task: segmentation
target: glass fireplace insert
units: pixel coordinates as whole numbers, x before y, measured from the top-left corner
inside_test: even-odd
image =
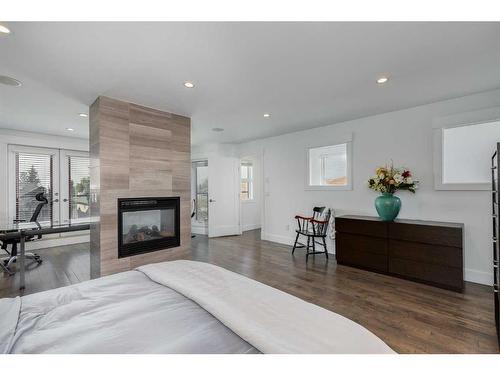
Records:
[[[118,257],[121,258],[168,248],[180,246],[180,197],[163,197],[161,198],[118,198]]]

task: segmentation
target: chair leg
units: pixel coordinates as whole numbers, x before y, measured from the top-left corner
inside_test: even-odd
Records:
[[[306,255],[306,262],[308,259],[309,254],[310,242],[310,238],[308,235],[307,239],[307,243],[306,250],[307,250]]]
[[[0,261],[0,268],[10,276],[14,275],[14,271],[13,273],[7,266],[3,264],[4,263]]]
[[[312,239],[312,248],[313,258],[315,254],[316,252],[315,247],[315,243],[316,241],[314,236]]]
[[[292,251],[292,255],[293,255],[296,248],[297,243],[299,238],[299,233],[297,233],[295,241],[293,247]]]
[[[322,239],[325,252],[326,257],[328,260],[328,255],[326,241],[324,236]]]

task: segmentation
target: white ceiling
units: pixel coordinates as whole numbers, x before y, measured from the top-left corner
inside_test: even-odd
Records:
[[[341,121],[404,108],[500,87],[500,23],[110,23],[11,23],[7,24],[13,32],[7,36],[0,33],[0,75],[9,75],[24,82],[19,88],[0,85],[0,127],[88,138],[88,120],[77,116],[79,112],[85,112],[98,95],[105,95],[192,117],[194,145],[204,142],[237,142],[335,123]],[[379,87],[374,81],[382,73],[392,77],[388,84]],[[184,89],[183,82],[189,80],[197,84],[194,89]],[[213,127],[225,128],[223,133],[212,132]],[[76,128],[74,133],[67,133],[66,127]],[[265,112],[271,113],[270,119],[262,117]]]

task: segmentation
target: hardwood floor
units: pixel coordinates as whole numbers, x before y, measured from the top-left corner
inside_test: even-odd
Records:
[[[454,292],[336,264],[333,256],[327,261],[324,256],[318,255],[306,263],[304,254],[299,248],[292,257],[290,247],[260,240],[260,231],[250,231],[241,236],[208,239],[204,236],[198,236],[192,240],[191,250],[175,254],[171,259],[192,259],[212,263],[249,277],[340,314],[364,326],[378,336],[399,353],[499,353],[495,332],[492,291],[490,287],[466,282],[465,294]],[[27,272],[27,288],[25,294],[75,283],[88,279],[89,275],[88,244],[81,244],[38,251],[44,259],[44,264]],[[0,279],[0,297],[17,295],[17,277],[2,275]]]

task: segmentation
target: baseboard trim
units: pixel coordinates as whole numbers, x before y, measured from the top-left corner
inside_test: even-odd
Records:
[[[241,234],[239,225],[232,225],[230,226],[226,226],[218,227],[214,232],[209,234],[210,237],[219,237],[224,236],[237,235]]]
[[[465,281],[467,281],[485,285],[493,285],[493,276],[491,273],[477,270],[469,269],[466,268],[464,271],[464,277]]]
[[[203,235],[207,235],[208,233],[208,228],[205,226],[196,226],[192,225],[191,228],[191,232],[194,234]]]
[[[261,228],[261,225],[259,224],[246,224],[248,225],[243,225],[242,230],[243,231],[247,231],[259,229]]]
[[[263,232],[262,231],[261,238],[263,240],[265,240],[285,245],[293,246],[293,245],[295,241],[295,237],[290,237],[279,235]],[[330,245],[328,239],[327,242],[328,254],[335,254],[331,245]]]
[[[56,238],[36,240],[31,242],[26,242],[26,250],[37,250],[39,249],[55,247],[68,245],[81,243],[90,242],[90,235],[86,235],[68,236]]]

